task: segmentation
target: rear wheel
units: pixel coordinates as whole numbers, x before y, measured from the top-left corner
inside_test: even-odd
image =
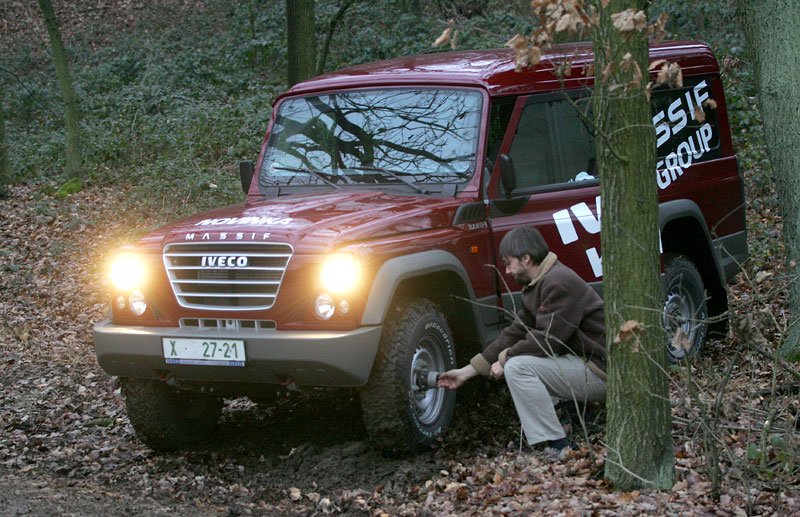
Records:
[[[455,368],[456,356],[451,333],[444,315],[436,305],[427,299],[419,299],[397,306],[386,322],[375,366],[368,384],[361,394],[364,423],[372,443],[386,454],[396,455],[428,449],[435,446],[440,436],[448,429],[455,403],[455,392],[438,388],[427,389],[419,386],[419,379],[429,372],[440,372]]]
[[[151,379],[122,379],[122,385],[128,415],[138,438],[146,445],[152,449],[160,451],[171,451],[184,448],[207,437],[214,431],[222,411],[222,399],[192,392],[180,391],[167,385],[165,382]]]
[[[666,332],[668,351],[671,362],[680,361],[699,353],[706,339],[708,330],[707,309],[704,284],[701,276],[695,265],[687,258],[683,256],[671,256],[666,258],[665,279],[665,296],[663,319]]]

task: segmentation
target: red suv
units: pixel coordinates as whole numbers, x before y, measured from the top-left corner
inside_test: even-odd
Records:
[[[93,329],[98,360],[106,372],[121,377],[130,419],[140,439],[154,449],[178,449],[206,436],[216,426],[224,397],[262,397],[284,387],[358,387],[370,440],[388,452],[431,447],[449,426],[456,393],[430,387],[429,373],[448,369],[492,341],[507,323],[505,309],[520,292],[511,292],[497,248],[505,232],[520,225],[535,224],[560,259],[601,290],[600,216],[601,212],[591,115],[592,78],[580,75],[592,61],[591,46],[556,46],[536,68],[516,72],[511,50],[471,51],[407,57],[344,69],[298,84],[277,99],[258,161],[240,167],[246,202],[185,219],[154,231],[120,254],[113,267],[112,318]],[[707,45],[695,42],[672,42],[651,47],[651,59],[678,63],[684,74],[681,88],[657,88],[651,97],[658,152],[657,181],[665,283],[664,324],[671,335],[679,328],[689,337],[690,350],[665,344],[676,361],[699,351],[707,335],[710,317],[727,311],[726,285],[747,255],[742,180],[732,146],[719,67]],[[573,57],[573,76],[558,79],[552,65],[568,54]]]

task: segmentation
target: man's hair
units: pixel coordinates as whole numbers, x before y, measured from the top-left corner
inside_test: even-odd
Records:
[[[534,265],[540,264],[549,253],[549,249],[540,232],[535,228],[531,226],[526,226],[513,229],[504,236],[500,244],[499,251],[501,258],[510,257],[514,257],[521,260],[525,255],[529,255]]]

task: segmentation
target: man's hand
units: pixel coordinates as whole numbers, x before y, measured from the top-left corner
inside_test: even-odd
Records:
[[[437,386],[440,388],[444,388],[453,390],[457,389],[465,383],[468,380],[478,374],[474,367],[472,365],[468,365],[462,368],[451,370],[441,373],[437,381]]]
[[[498,380],[502,378],[504,374],[503,370],[503,366],[498,362],[496,362],[492,364],[491,369],[491,377]]]

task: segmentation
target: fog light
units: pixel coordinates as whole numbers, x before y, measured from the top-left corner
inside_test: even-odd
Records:
[[[128,300],[130,307],[131,312],[140,317],[147,309],[147,305],[144,294],[141,291],[135,290],[129,296]]]
[[[348,301],[346,300],[341,300],[339,303],[339,310],[342,314],[346,314],[348,313],[350,309],[350,305]]]
[[[124,310],[126,307],[126,301],[124,297],[122,296],[118,296],[115,301],[116,307],[120,310]]]
[[[335,308],[334,301],[331,295],[324,293],[317,297],[314,303],[314,310],[317,317],[324,320],[330,319],[335,314]]]

